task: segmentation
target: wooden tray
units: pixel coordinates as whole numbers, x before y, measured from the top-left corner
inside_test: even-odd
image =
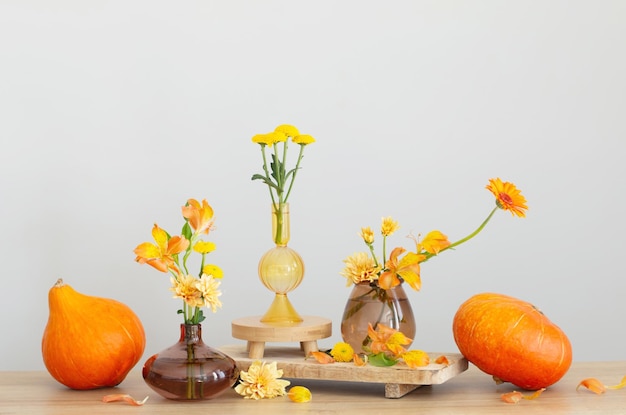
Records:
[[[236,362],[240,370],[247,370],[255,360],[262,360],[266,362],[277,362],[277,367],[283,370],[283,377],[295,379],[310,379],[340,381],[379,383],[385,384],[385,398],[399,398],[423,385],[441,384],[468,369],[468,362],[461,354],[428,352],[432,360],[444,354],[450,363],[446,365],[432,363],[423,367],[412,369],[401,363],[391,367],[377,367],[370,365],[359,367],[351,363],[344,363],[320,364],[313,358],[304,359],[301,349],[293,347],[269,347],[265,349],[264,357],[260,359],[250,358],[245,346],[235,346],[231,345],[220,347],[220,350],[232,357]]]

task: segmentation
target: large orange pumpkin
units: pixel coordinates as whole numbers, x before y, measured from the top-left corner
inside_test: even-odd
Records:
[[[143,327],[139,319],[129,307],[115,300],[85,295],[77,292],[71,286],[64,284],[60,278],[49,292],[49,318],[43,335],[42,352],[45,365],[52,377],[69,388],[82,390],[116,386],[122,381],[142,356],[145,346],[145,335]]]
[[[472,297],[462,304],[455,315],[453,322],[453,335],[460,352],[472,363],[486,373],[492,375],[494,379],[512,383],[517,386],[529,390],[536,390],[550,386],[559,380],[569,369],[572,359],[572,351],[570,342],[564,332],[547,318],[541,311],[528,302],[505,295],[493,293],[482,293]]]

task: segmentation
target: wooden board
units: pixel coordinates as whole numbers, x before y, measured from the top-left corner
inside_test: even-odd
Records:
[[[359,367],[351,363],[343,363],[321,364],[312,358],[304,359],[301,349],[290,347],[267,347],[262,360],[268,362],[277,362],[277,367],[283,370],[283,377],[295,379],[312,379],[340,381],[380,383],[385,384],[385,398],[399,398],[420,386],[440,384],[468,369],[468,362],[461,354],[428,352],[432,360],[444,354],[447,358],[450,365],[445,365],[432,363],[426,366],[418,368],[409,368],[403,362],[391,367],[377,367],[370,365]],[[256,360],[249,357],[245,346],[224,346],[219,349],[232,357],[237,363],[240,370],[247,370],[252,363]]]

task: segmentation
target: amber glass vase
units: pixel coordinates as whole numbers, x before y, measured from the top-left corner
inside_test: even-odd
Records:
[[[264,286],[275,293],[274,300],[265,314],[260,320],[265,323],[291,324],[302,322],[303,320],[289,301],[287,293],[295,289],[302,281],[304,274],[304,264],[299,254],[287,246],[290,236],[289,203],[272,204],[272,234],[275,247],[266,252],[259,261],[258,270],[259,277]]]
[[[341,325],[341,332],[343,340],[351,345],[356,352],[363,352],[363,346],[367,346],[369,342],[368,331],[368,324],[371,323],[374,329],[380,323],[400,331],[410,339],[414,339],[416,331],[415,319],[411,305],[402,284],[387,290],[382,289],[374,283],[363,282],[354,285],[344,310]]]
[[[205,344],[202,339],[202,329],[200,324],[180,324],[180,339],[176,344],[151,357],[145,362],[142,373],[144,380],[149,386],[163,397],[174,400],[197,400],[212,399],[234,385],[238,379],[239,371],[234,360],[225,354]]]

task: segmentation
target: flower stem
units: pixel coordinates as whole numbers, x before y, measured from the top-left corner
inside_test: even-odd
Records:
[[[299,166],[303,156],[303,153],[305,145],[304,144],[300,144],[300,148],[299,153],[296,164],[291,180],[290,184],[284,199],[283,203],[287,202],[287,200],[289,196],[295,180],[296,175],[299,169]]]
[[[269,172],[267,166],[267,159],[266,155],[265,150],[266,145],[262,145],[261,147],[263,162],[263,167],[265,175],[267,180],[270,181],[270,177]],[[274,204],[276,203],[274,196],[274,194],[272,191],[272,187],[268,185],[268,190],[269,190],[273,205]]]
[[[477,229],[470,234],[463,238],[451,244],[447,247],[438,251],[440,253],[446,250],[451,249],[463,243],[468,241],[474,237],[479,233],[480,233],[490,220],[494,214],[498,209],[499,209],[497,205],[490,213]],[[437,254],[426,253],[426,258],[423,262],[431,257]]]

